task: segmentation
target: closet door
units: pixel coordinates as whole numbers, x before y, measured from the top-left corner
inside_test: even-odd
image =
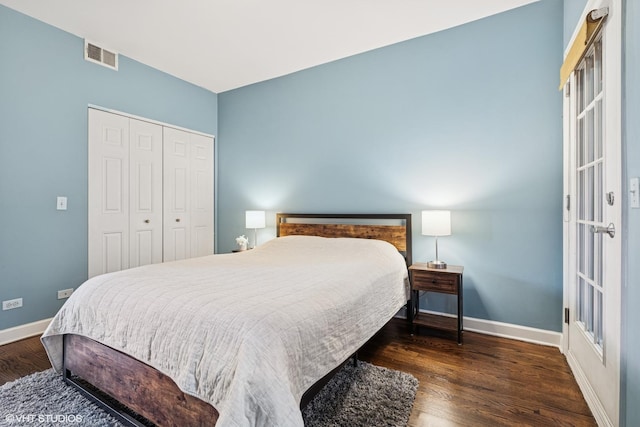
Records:
[[[129,119],[124,117],[89,108],[88,113],[88,239],[88,277],[129,268],[129,168],[128,164],[129,154]]]
[[[89,277],[143,265],[213,254],[213,138],[156,124],[122,115],[89,108],[88,175],[89,202],[88,215]]]
[[[164,186],[164,261],[170,261],[213,254],[214,211],[213,198],[213,169],[214,161],[213,138],[181,130],[164,127],[164,160],[163,164]]]
[[[163,261],[171,261],[185,259],[191,257],[190,222],[190,215],[189,210],[191,202],[190,194],[191,178],[189,171],[191,152],[190,133],[166,127],[163,129],[164,141],[163,181],[164,187],[163,237],[164,241]]]
[[[213,209],[213,169],[214,161],[213,138],[197,134],[191,134],[191,160],[190,164],[191,184],[191,257],[210,255],[213,254],[214,214]]]
[[[130,213],[129,222],[130,268],[149,264],[162,262],[163,256],[162,231],[162,169],[163,135],[162,126],[130,118],[129,122],[130,144],[130,159],[129,163],[130,171]]]

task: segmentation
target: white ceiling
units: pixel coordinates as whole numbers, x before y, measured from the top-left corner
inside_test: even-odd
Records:
[[[217,93],[280,76],[359,53],[442,30],[537,1],[533,0],[228,0],[0,0],[1,4],[170,74]]]

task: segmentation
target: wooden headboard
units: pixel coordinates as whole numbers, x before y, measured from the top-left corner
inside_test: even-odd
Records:
[[[412,262],[411,225],[411,214],[315,214],[280,213],[276,214],[277,232],[278,237],[293,235],[308,235],[324,237],[346,237],[376,239],[386,241],[395,246],[404,256],[409,266]]]

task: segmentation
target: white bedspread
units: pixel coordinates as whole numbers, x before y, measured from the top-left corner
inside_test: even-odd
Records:
[[[251,251],[205,257],[142,267],[94,277],[78,288],[57,314],[41,338],[55,369],[62,369],[62,334],[71,333],[86,336],[139,359],[171,377],[183,391],[210,403],[220,412],[218,426],[303,426],[299,403],[303,393],[314,383],[345,360],[387,322],[406,302],[408,294],[407,269],[403,258],[391,244],[375,240],[291,236],[272,240]]]

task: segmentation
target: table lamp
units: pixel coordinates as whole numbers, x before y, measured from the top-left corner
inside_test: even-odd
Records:
[[[436,259],[427,263],[428,268],[445,269],[447,266],[446,262],[439,260],[438,253],[438,237],[451,235],[451,218],[450,211],[446,210],[426,210],[422,212],[422,235],[431,236],[435,236],[435,243]]]
[[[247,210],[246,213],[246,228],[249,229],[254,228],[254,245],[253,247],[257,246],[257,228],[265,228],[266,224],[265,223],[265,211],[253,210]]]

